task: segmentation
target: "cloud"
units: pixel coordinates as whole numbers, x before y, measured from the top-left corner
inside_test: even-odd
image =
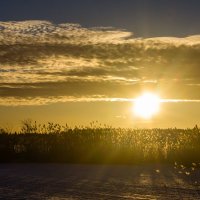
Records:
[[[196,99],[200,98],[200,94],[197,87],[200,83],[199,70],[200,56],[200,35],[190,36],[183,38],[166,37],[148,38],[134,38],[134,34],[125,30],[118,30],[111,27],[84,28],[78,24],[56,24],[46,21],[23,21],[21,22],[0,22],[0,97],[17,97],[24,98],[33,96],[33,98],[45,96],[75,96],[100,95],[105,95],[112,98],[117,97],[122,98],[131,97],[138,94],[142,90],[155,90],[163,93],[166,97],[173,98],[189,98]]]
[[[97,95],[93,95],[89,96],[79,96],[77,99],[77,96],[49,96],[45,97],[41,96],[35,97],[25,97],[27,98],[19,97],[1,97],[0,100],[0,106],[39,106],[53,104],[57,103],[76,102],[127,102],[134,103],[135,99],[133,98],[113,98]],[[161,99],[160,102],[163,103],[181,103],[179,102],[186,103],[200,103],[200,100],[188,99]],[[122,116],[115,116],[118,118],[122,118]]]

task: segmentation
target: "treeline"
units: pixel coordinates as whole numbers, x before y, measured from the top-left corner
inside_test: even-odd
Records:
[[[178,162],[185,163],[200,162],[200,129],[196,126],[192,129],[134,129],[114,128],[106,126],[99,126],[93,123],[88,127],[79,127],[71,128],[67,126],[61,126],[57,124],[49,123],[46,125],[37,125],[37,122],[24,121],[20,131],[13,133],[0,129],[0,162],[53,162],[76,163],[113,163],[124,164],[147,163],[155,162],[170,163]]]

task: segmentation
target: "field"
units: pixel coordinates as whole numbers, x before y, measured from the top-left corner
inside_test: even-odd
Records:
[[[71,128],[67,125],[61,126],[57,124],[49,123],[45,125],[39,125],[35,122],[27,121],[23,121],[21,129],[17,132],[12,132],[4,129],[0,129],[0,177],[1,181],[0,186],[0,197],[4,199],[49,199],[53,200],[62,199],[152,199],[200,199],[200,129],[196,126],[192,129],[130,129],[114,128],[99,124],[95,122],[91,123],[89,127],[77,127]]]
[[[57,124],[49,123],[45,125],[39,125],[35,122],[28,121],[24,121],[20,131],[12,133],[3,129],[0,130],[0,162],[41,162],[74,163],[122,164],[162,163],[172,164],[176,163],[190,166],[193,163],[197,165],[200,161],[200,129],[196,126],[192,129],[179,129],[175,128],[171,129],[130,129],[114,128],[106,126],[98,125],[98,123],[91,123],[89,127],[77,127],[71,128],[67,126],[61,126]]]

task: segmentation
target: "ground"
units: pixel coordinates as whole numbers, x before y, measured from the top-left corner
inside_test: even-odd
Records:
[[[172,200],[181,199],[192,199],[190,200],[200,199],[200,169],[186,169],[183,167],[177,168],[173,165],[161,165],[157,164],[147,165],[128,166],[112,165],[80,165],[58,164],[0,164],[0,199],[48,199],[52,200],[75,199],[107,199],[105,200],[114,199],[168,199]]]

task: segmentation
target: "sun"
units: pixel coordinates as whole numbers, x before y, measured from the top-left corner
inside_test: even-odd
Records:
[[[133,110],[135,115],[142,118],[147,119],[151,118],[151,117],[159,112],[160,104],[160,99],[158,95],[151,93],[147,92],[143,94],[142,95],[135,99],[134,104]]]

